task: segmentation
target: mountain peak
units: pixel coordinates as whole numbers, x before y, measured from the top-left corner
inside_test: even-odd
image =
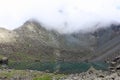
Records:
[[[45,31],[46,29],[45,28],[41,26],[40,22],[39,22],[36,20],[31,19],[27,21],[23,24],[23,25],[13,31],[22,31],[20,30],[27,32],[25,31],[30,32],[39,32],[39,30],[41,30]]]
[[[39,24],[41,23],[36,20],[31,19],[27,21],[23,24],[26,25],[35,25],[42,26]]]

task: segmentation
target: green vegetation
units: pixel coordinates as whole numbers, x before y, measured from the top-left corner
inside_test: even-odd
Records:
[[[35,78],[32,80],[52,80],[52,76],[48,75],[43,75],[40,77]]]
[[[39,76],[36,77],[32,80],[52,80],[52,78],[56,78],[54,79],[59,80],[61,78],[67,76],[63,74],[56,74],[50,73],[46,73],[46,74]]]
[[[1,59],[6,56],[3,55],[0,55],[0,59]]]
[[[19,52],[15,53],[13,53],[9,55],[10,62],[11,61],[32,61],[36,59],[35,56],[30,55],[25,53]]]
[[[30,70],[20,70],[8,69],[4,69],[0,71],[0,79],[4,80],[2,79],[8,80],[12,80],[10,79],[15,80],[27,80],[25,79],[30,80],[28,79],[33,80],[52,80],[53,77],[57,79],[60,79],[62,77],[67,76],[63,74],[56,74],[50,73],[46,73],[38,71]]]

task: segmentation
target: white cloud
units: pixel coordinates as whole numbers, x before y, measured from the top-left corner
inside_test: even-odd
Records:
[[[81,30],[94,29],[94,25],[96,25],[99,23],[102,25],[108,24],[113,21],[116,22],[120,23],[120,0],[0,0],[0,25],[1,27],[5,27],[9,29],[13,29],[20,26],[21,25],[27,20],[31,18],[34,18],[47,25],[47,28],[54,29],[55,29],[61,32],[73,32]]]

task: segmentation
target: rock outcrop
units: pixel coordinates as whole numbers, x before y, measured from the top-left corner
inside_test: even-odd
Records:
[[[91,68],[86,72],[79,73],[73,74],[68,75],[67,77],[63,77],[60,79],[58,80],[120,80],[120,71],[115,71],[117,72],[112,73],[108,71],[95,70],[93,67]],[[55,78],[54,80],[56,80]]]

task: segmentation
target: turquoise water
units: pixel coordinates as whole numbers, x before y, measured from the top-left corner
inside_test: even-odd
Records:
[[[71,62],[57,63],[52,63],[48,62],[44,63],[38,62],[13,62],[15,63],[10,63],[9,66],[9,68],[20,69],[20,70],[27,69],[36,70],[40,71],[44,71],[49,70],[49,72],[53,72],[57,70],[58,68],[60,72],[63,73],[71,73],[82,72],[87,71],[90,67],[91,66],[92,66],[97,69],[107,70],[107,66],[108,67],[106,63],[100,62],[93,63],[79,62],[81,63]]]

